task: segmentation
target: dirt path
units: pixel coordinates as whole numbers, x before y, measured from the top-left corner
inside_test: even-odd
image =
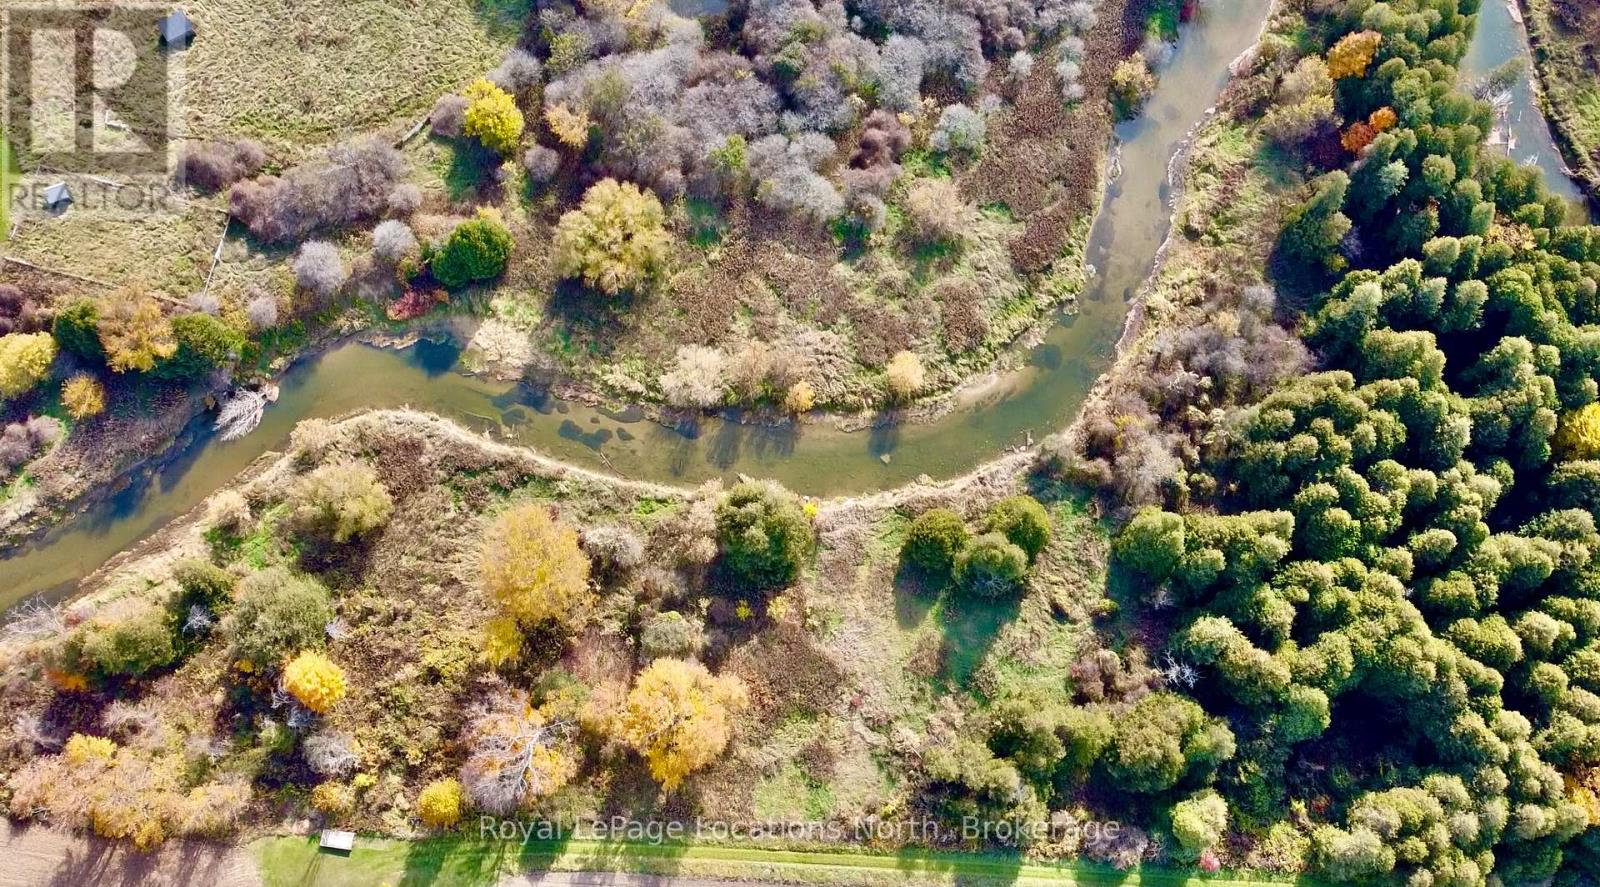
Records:
[[[208,885],[212,887],[258,887],[262,883],[253,859],[245,848],[194,841],[172,841],[154,853],[142,854],[103,839],[79,836],[41,827],[23,828],[0,818],[0,887],[77,887],[81,885],[125,885],[129,887],[166,887],[170,885]]]

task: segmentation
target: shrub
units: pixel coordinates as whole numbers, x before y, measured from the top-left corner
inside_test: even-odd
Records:
[[[66,641],[64,666],[72,672],[93,674],[102,677],[138,677],[173,663],[178,658],[178,649],[174,643],[175,626],[167,609],[149,600],[126,599],[112,604],[73,631]]]
[[[266,153],[259,144],[249,140],[242,140],[235,143],[199,142],[186,142],[180,152],[178,163],[178,180],[180,185],[208,193],[215,192],[260,172],[266,161]]]
[[[894,355],[888,363],[886,380],[889,393],[893,398],[903,400],[909,399],[922,389],[925,381],[925,373],[920,359],[911,351],[900,351]]]
[[[325,300],[331,298],[347,281],[349,274],[337,247],[327,241],[309,241],[301,245],[292,263],[292,268],[298,287]]]
[[[354,739],[347,733],[324,730],[318,730],[307,737],[301,745],[301,754],[307,765],[313,772],[325,777],[341,778],[356,770],[360,763],[359,748]]]
[[[0,337],[0,399],[15,398],[27,392],[44,380],[56,355],[58,345],[49,333],[13,333]]]
[[[1114,737],[1106,759],[1107,772],[1115,782],[1133,792],[1154,793],[1169,790],[1192,769],[1210,768],[1232,757],[1235,749],[1233,734],[1223,722],[1211,718],[1193,701],[1171,693],[1159,692],[1145,695],[1116,719]]]
[[[460,95],[450,94],[441,97],[436,101],[429,118],[431,132],[436,136],[453,139],[461,136],[468,102],[466,98]]]
[[[509,155],[514,151],[524,129],[524,118],[511,95],[484,77],[469,85],[464,94],[467,101],[461,130],[463,135],[477,139],[484,147],[501,155]]]
[[[461,783],[453,777],[432,781],[419,792],[417,803],[418,816],[427,827],[438,829],[448,829],[453,827],[460,821],[462,814],[463,791]]]
[[[396,216],[404,217],[412,215],[420,208],[422,201],[422,193],[419,186],[409,183],[402,183],[394,186],[389,193],[385,201],[387,211]]]
[[[245,306],[246,317],[252,328],[258,332],[270,329],[277,325],[279,318],[278,299],[266,293],[259,293],[250,299]]]
[[[337,781],[326,781],[315,786],[310,797],[311,806],[331,820],[337,820],[349,815],[354,809],[356,801],[355,791],[349,786]]]
[[[219,614],[229,609],[238,580],[230,573],[207,560],[199,558],[187,558],[174,565],[173,575],[181,590],[178,602],[181,612],[198,605],[213,614]]]
[[[514,94],[523,92],[538,84],[542,71],[538,59],[524,49],[514,48],[507,52],[501,63],[487,75],[487,79],[505,91]]]
[[[643,563],[645,558],[645,548],[638,535],[626,527],[613,525],[586,528],[581,535],[581,547],[591,559],[597,572],[616,578],[625,576]]]
[[[1043,505],[1031,496],[1019,495],[1002,499],[991,507],[985,519],[985,532],[998,532],[1026,552],[1030,561],[1036,558],[1049,543],[1052,531],[1049,515]]]
[[[185,381],[197,379],[236,360],[244,347],[244,338],[240,333],[217,318],[206,314],[194,313],[173,318],[171,324],[177,347],[172,356],[159,363],[151,373],[152,377],[176,381]]]
[[[269,671],[277,668],[296,652],[319,647],[324,639],[326,626],[334,617],[328,593],[322,585],[311,579],[294,575],[280,567],[271,567],[248,575],[240,582],[233,614],[233,656],[257,671]]]
[[[320,653],[309,650],[301,652],[283,668],[282,686],[308,709],[319,714],[326,714],[343,698],[348,688],[343,669]]]
[[[492,279],[503,273],[514,246],[512,235],[495,212],[484,210],[470,220],[460,223],[452,229],[444,244],[432,258],[430,267],[434,277],[447,288],[457,289],[470,283]]]
[[[734,574],[757,588],[774,588],[791,582],[810,556],[814,543],[814,529],[796,497],[778,485],[744,482],[731,489],[716,506],[716,520],[719,545],[725,563]]]
[[[957,555],[968,543],[970,535],[961,516],[948,509],[934,508],[921,513],[911,524],[901,551],[903,558],[909,563],[935,574],[947,574],[953,568]]]
[[[289,523],[298,533],[341,544],[379,528],[387,523],[393,508],[392,498],[371,467],[359,462],[345,461],[322,466],[296,481],[286,498],[290,508]]]
[[[586,284],[610,295],[636,288],[666,263],[669,240],[662,206],[654,194],[642,192],[634,185],[607,178],[589,187],[579,208],[565,213],[560,219],[554,237],[554,256],[557,273],[582,279]]]
[[[18,287],[8,284],[0,284],[0,336],[16,333],[29,333],[42,331],[48,329],[53,319],[50,311],[42,307],[40,303]]]
[[[624,702],[616,724],[616,739],[644,756],[651,773],[665,791],[675,791],[688,775],[718,760],[731,738],[733,712],[747,705],[747,691],[737,676],[714,676],[700,663],[674,659],[658,659],[641,672]]]
[[[1173,834],[1184,853],[1191,858],[1198,857],[1200,853],[1217,845],[1221,840],[1227,828],[1228,811],[1226,802],[1214,791],[1207,791],[1175,804],[1171,814],[1171,826]]]
[[[61,423],[52,417],[36,416],[23,421],[7,425],[0,435],[0,465],[8,469],[13,469],[29,461],[36,453],[55,441],[61,433]]]
[[[535,145],[526,150],[522,157],[522,164],[531,182],[540,185],[546,184],[555,177],[561,162],[560,154],[553,149],[540,145]]]
[[[481,580],[484,588],[507,614],[528,628],[548,621],[571,627],[586,618],[591,596],[588,583],[589,561],[580,548],[576,532],[552,518],[546,505],[522,504],[504,512],[487,532],[481,558]]]
[[[1369,30],[1349,34],[1342,38],[1327,54],[1327,70],[1330,77],[1336,80],[1348,77],[1357,77],[1364,76],[1380,45],[1382,37],[1378,32]]]
[[[961,103],[945,106],[929,139],[929,145],[933,150],[943,153],[967,157],[976,157],[982,150],[986,135],[986,123],[982,114]]]
[[[163,314],[160,304],[150,295],[138,287],[127,287],[118,291],[103,301],[97,324],[99,338],[105,349],[110,367],[117,372],[135,371],[146,372],[154,368],[158,361],[171,357],[177,349],[177,343],[171,324]]]
[[[1142,55],[1133,55],[1119,62],[1113,70],[1110,82],[1110,97],[1119,119],[1129,119],[1137,115],[1155,89],[1156,81]]]
[[[641,652],[652,659],[664,656],[681,657],[691,657],[697,654],[705,644],[702,627],[698,622],[677,611],[668,611],[652,616],[640,630],[639,640]]]
[[[81,299],[70,304],[56,313],[53,324],[52,332],[56,341],[61,348],[91,363],[105,362],[106,354],[99,337],[99,310],[96,301],[88,299]]]
[[[1179,515],[1148,506],[1139,512],[1115,540],[1114,551],[1120,561],[1158,583],[1163,582],[1170,576],[1185,552],[1185,530],[1183,520]]]
[[[1026,552],[1001,534],[990,532],[975,538],[955,557],[953,574],[957,583],[967,590],[989,597],[1014,595],[1020,588],[1029,566]]]
[[[302,240],[315,231],[349,226],[378,216],[387,208],[390,195],[405,175],[406,164],[399,152],[379,138],[372,138],[356,144],[332,148],[324,161],[294,168],[280,178],[269,176],[237,183],[230,192],[229,213],[246,225],[252,235],[265,243],[279,243]]]
[[[966,206],[953,182],[942,177],[916,180],[906,192],[905,208],[910,225],[909,230],[913,238],[919,242],[929,244],[956,244],[962,239],[964,227],[971,221]]]
[[[105,391],[103,385],[94,377],[86,373],[79,373],[70,378],[63,386],[61,399],[64,407],[74,420],[81,421],[91,418],[103,412],[105,408]]]
[[[706,346],[689,345],[678,348],[674,368],[659,379],[664,395],[669,404],[685,408],[706,409],[721,404],[727,395],[724,381],[727,365],[726,356],[718,349]]]
[[[374,256],[390,265],[395,265],[405,258],[417,255],[419,248],[418,242],[410,227],[403,222],[396,219],[390,219],[380,223],[372,232],[372,246]]]

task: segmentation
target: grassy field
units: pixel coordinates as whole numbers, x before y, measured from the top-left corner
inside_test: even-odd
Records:
[[[516,38],[526,8],[516,0],[352,0],[196,0],[187,7],[197,24],[198,38],[186,54],[187,112],[193,135],[208,138],[254,137],[291,156],[313,145],[374,131],[421,116],[436,98],[494,67]]]
[[[1199,875],[1178,871],[1144,870],[1125,872],[1100,866],[1077,864],[1035,864],[999,854],[960,854],[908,851],[891,854],[812,852],[681,844],[635,844],[581,840],[517,843],[450,837],[423,841],[363,840],[348,857],[318,852],[315,838],[284,837],[262,839],[253,845],[267,887],[337,887],[380,884],[473,887],[497,883],[501,878],[522,872],[611,871],[718,879],[741,879],[824,885],[939,884],[1027,884],[1175,887],[1190,885],[1229,887],[1275,883],[1314,884],[1309,879],[1275,881],[1236,875]]]

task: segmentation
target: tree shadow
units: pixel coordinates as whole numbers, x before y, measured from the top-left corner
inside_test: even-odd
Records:
[[[949,577],[934,575],[902,560],[897,569],[893,582],[896,622],[902,630],[911,630],[922,624],[948,586]]]
[[[1008,598],[986,598],[954,588],[941,599],[943,637],[940,649],[940,675],[950,686],[966,686],[971,675],[983,661],[999,634],[1020,612],[1020,595]]]

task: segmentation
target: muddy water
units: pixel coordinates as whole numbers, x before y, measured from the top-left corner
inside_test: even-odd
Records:
[[[1227,81],[1227,65],[1255,41],[1269,0],[1211,0],[1195,23],[1186,25],[1179,46],[1142,118],[1117,127],[1120,167],[1093,228],[1086,258],[1096,269],[1074,315],[1063,316],[1021,368],[966,396],[958,409],[935,423],[903,426],[888,418],[870,430],[849,433],[822,427],[759,428],[710,419],[677,429],[552,398],[533,387],[492,382],[458,373],[456,346],[427,343],[395,352],[352,343],[302,362],[286,374],[280,399],[267,410],[262,426],[240,441],[219,442],[201,425],[168,465],[0,565],[0,606],[40,592],[63,595],[86,573],[201,501],[265,451],[281,448],[294,424],[306,418],[330,417],[361,408],[408,406],[437,413],[569,462],[633,478],[687,485],[740,473],[774,478],[802,493],[824,495],[871,491],[905,483],[919,476],[949,477],[1065,425],[1109,361],[1133,292],[1147,274],[1169,227],[1168,161]]]

